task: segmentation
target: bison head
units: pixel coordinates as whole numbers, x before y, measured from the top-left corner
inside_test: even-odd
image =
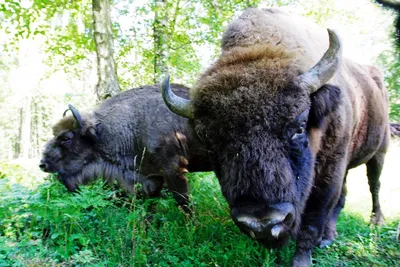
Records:
[[[192,93],[192,100],[183,99],[173,94],[169,87],[169,75],[164,80],[162,86],[163,97],[168,107],[177,114],[192,119],[190,124],[209,151],[224,196],[229,204],[233,220],[242,231],[269,247],[275,247],[284,244],[289,237],[296,234],[301,222],[301,217],[312,185],[315,154],[315,144],[318,137],[318,127],[322,127],[324,117],[332,111],[340,100],[340,90],[333,86],[324,84],[336,73],[341,55],[341,47],[339,39],[333,31],[329,30],[330,46],[318,63],[312,68],[300,75],[299,61],[295,59],[294,54],[275,47],[268,47],[261,44],[250,47],[236,47],[222,53],[219,59],[198,81]]]
[[[82,174],[82,170],[94,161],[96,156],[96,152],[93,145],[96,143],[99,126],[96,122],[91,121],[90,116],[83,118],[76,108],[69,104],[69,109],[64,113],[64,117],[58,123],[53,126],[53,132],[54,136],[51,140],[47,142],[39,167],[46,172],[58,174],[58,178],[66,187],[70,191],[75,191],[79,184],[87,183],[89,179],[93,179],[94,176],[86,176]],[[65,113],[70,110],[74,116],[65,116]]]

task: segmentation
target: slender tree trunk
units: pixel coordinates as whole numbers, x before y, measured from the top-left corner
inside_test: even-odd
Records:
[[[21,152],[20,156],[25,159],[29,158],[29,154],[31,147],[30,139],[31,135],[31,98],[32,100],[30,93],[31,93],[30,91],[27,97],[26,96],[26,101],[22,112],[23,116],[22,120],[23,122],[22,127],[22,131],[21,144],[20,142],[21,148]]]
[[[8,153],[6,159],[12,159],[14,154],[13,145],[13,143],[12,142],[8,142]],[[10,139],[9,141],[11,141]]]
[[[22,106],[19,110],[19,117],[18,134],[18,138],[15,143],[14,150],[14,158],[19,158],[19,157],[21,153],[22,134],[23,130],[23,110]]]
[[[15,145],[15,158],[29,158],[30,145],[31,123],[31,111],[30,104],[31,98],[32,97],[28,96],[27,97],[24,101],[24,105],[20,108],[19,129],[18,139]]]
[[[113,96],[120,92],[120,89],[116,73],[115,62],[113,55],[112,26],[110,10],[110,0],[92,0],[93,10],[94,36],[96,46],[97,58],[98,81],[96,86],[96,90],[98,101],[108,97]]]
[[[155,14],[153,26],[154,50],[154,83],[159,83],[164,75],[168,72],[167,61],[168,63],[168,14],[167,9],[168,9],[166,0],[154,0],[154,14]]]
[[[39,115],[38,104],[34,101],[32,101],[32,112],[31,131],[31,151],[30,156],[33,158],[39,155],[39,145],[40,147],[39,140]]]

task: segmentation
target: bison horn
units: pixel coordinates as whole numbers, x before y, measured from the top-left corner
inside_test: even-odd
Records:
[[[323,56],[316,65],[303,74],[298,76],[296,84],[300,86],[300,87],[304,87],[311,91],[309,93],[314,93],[333,77],[338,68],[341,57],[342,49],[340,40],[334,30],[328,29],[329,39],[329,47]]]
[[[170,110],[178,115],[179,115],[186,118],[193,119],[193,109],[190,100],[185,99],[174,94],[171,89],[170,86],[170,76],[168,73],[163,80],[161,86],[161,88],[162,96],[166,104]]]
[[[66,109],[63,114],[63,117],[65,117],[67,112],[71,109]]]
[[[82,119],[80,114],[76,108],[70,104],[68,104],[69,110],[71,110],[72,113],[74,117],[78,124],[78,128],[81,128],[82,126]]]

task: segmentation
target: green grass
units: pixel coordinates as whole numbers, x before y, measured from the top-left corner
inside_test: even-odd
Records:
[[[190,174],[190,181],[194,215],[190,219],[177,208],[172,197],[168,195],[161,199],[120,198],[115,195],[119,193],[106,188],[101,182],[83,187],[80,194],[70,194],[52,177],[42,180],[43,174],[36,169],[12,164],[0,163],[0,266],[288,266],[294,251],[294,241],[279,251],[265,249],[240,232],[230,218],[228,207],[222,196],[216,179],[212,173]],[[396,167],[396,159],[392,153],[394,163],[385,170],[382,179],[382,201],[387,223],[381,227],[370,226],[368,222],[369,218],[370,202],[366,177],[357,170],[349,176],[349,196],[346,208],[339,218],[338,232],[339,236],[335,243],[326,249],[316,249],[313,255],[315,266],[398,266],[400,261],[400,242],[396,240],[396,234],[400,208],[397,202],[390,201],[400,196],[400,179],[395,180],[388,170]]]

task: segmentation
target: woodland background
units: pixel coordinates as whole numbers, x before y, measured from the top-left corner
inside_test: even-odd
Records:
[[[173,81],[191,86],[201,72],[215,60],[220,50],[219,43],[223,31],[230,21],[247,7],[283,7],[292,12],[308,17],[322,26],[337,29],[344,43],[344,55],[358,62],[380,66],[385,76],[385,81],[390,93],[390,117],[392,121],[400,121],[400,63],[393,39],[394,14],[371,0],[246,0],[145,0],[141,1],[105,0],[0,0],[0,266],[280,266],[289,265],[294,243],[279,252],[266,250],[239,232],[230,219],[228,209],[213,173],[190,174],[194,216],[188,219],[177,207],[171,197],[154,200],[136,198],[120,199],[113,190],[105,188],[101,182],[82,188],[81,194],[70,194],[51,176],[47,176],[37,168],[44,144],[51,136],[51,125],[60,119],[69,102],[80,110],[91,109],[104,98],[141,85],[158,83],[166,72],[170,73]],[[339,239],[328,250],[316,250],[317,266],[394,266],[400,262],[400,245],[396,237],[398,232],[400,181],[397,168],[400,151],[398,143],[394,142],[389,151],[382,179],[382,204],[388,221],[384,227],[373,227],[368,225],[371,202],[364,168],[350,172],[348,201],[339,221]]]
[[[345,43],[345,55],[359,62],[380,66],[384,72],[387,85],[391,93],[391,119],[400,120],[399,91],[399,61],[396,61],[391,38],[394,17],[391,12],[368,0],[305,0],[301,1],[279,0],[258,1],[220,0],[196,0],[192,1],[174,0],[128,1],[86,0],[19,0],[5,0],[0,7],[0,160],[38,157],[45,141],[50,137],[50,126],[60,118],[68,102],[80,109],[89,109],[100,99],[110,94],[142,85],[158,83],[165,72],[169,72],[173,80],[190,86],[196,78],[218,55],[221,34],[233,16],[238,15],[245,7],[285,7],[291,11],[308,17],[323,26],[337,29]],[[96,37],[99,49],[96,54]]]

